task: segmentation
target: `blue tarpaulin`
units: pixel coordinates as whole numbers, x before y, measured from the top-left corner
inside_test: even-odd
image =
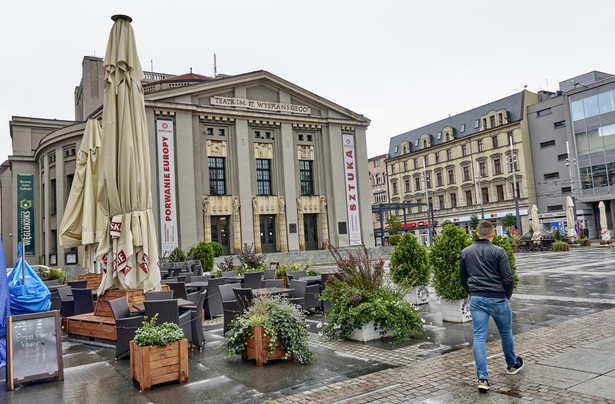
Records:
[[[2,241],[0,236],[0,367],[5,366],[6,362],[6,317],[11,315],[10,306],[9,290],[8,283],[5,259],[4,256]]]
[[[8,278],[8,283],[10,294],[10,307],[12,315],[17,315],[48,311],[50,307],[50,292],[46,286],[33,269],[29,265],[21,253],[21,243],[19,243],[19,249],[20,253],[19,258]]]

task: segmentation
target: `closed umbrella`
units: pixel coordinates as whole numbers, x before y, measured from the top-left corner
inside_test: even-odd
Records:
[[[533,233],[532,238],[533,240],[540,239],[541,237],[540,227],[539,222],[538,213],[538,209],[536,205],[533,205],[531,209],[531,213],[532,227]]]
[[[577,237],[577,235],[574,217],[574,205],[570,196],[568,196],[566,200],[566,210],[567,230],[567,234],[568,238],[573,238]]]
[[[101,170],[98,192],[98,203],[105,216],[105,227],[97,253],[104,268],[103,279],[98,290],[99,295],[109,288],[155,290],[160,290],[160,271],[158,265],[158,247],[152,208],[149,150],[142,84],[143,72],[137,54],[134,35],[131,24],[132,18],[125,16],[117,15],[112,17],[114,24],[111,30],[103,65],[105,76]]]
[[[84,246],[83,266],[87,272],[100,272],[92,263],[101,234],[96,231],[101,228],[103,217],[97,204],[100,149],[101,143],[101,130],[97,120],[88,118],[77,158],[74,178],[60,226],[60,242],[66,248]]]
[[[599,208],[600,219],[601,237],[603,241],[609,241],[611,237],[610,234],[610,230],[608,229],[606,213],[604,204],[601,200],[598,206]]]

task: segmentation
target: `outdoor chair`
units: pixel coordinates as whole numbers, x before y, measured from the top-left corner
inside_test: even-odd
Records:
[[[82,288],[71,288],[73,296],[74,304],[74,315],[76,315],[88,313],[92,313],[94,310],[94,306],[93,293],[92,289]]]
[[[57,310],[61,311],[62,306],[62,302],[59,293],[57,289],[54,289],[50,291],[50,299],[51,305],[49,311]]]
[[[269,280],[265,280],[265,286],[266,288],[270,288],[274,287],[283,288],[284,286],[284,280],[282,279],[267,279]]]
[[[263,273],[261,272],[246,272],[244,276],[243,286],[246,288],[255,289],[262,288],[261,281]]]
[[[187,293],[186,289],[185,284],[184,282],[167,282],[166,285],[168,285],[171,291],[173,291],[173,298],[180,298],[187,299]]]
[[[233,271],[225,271],[221,272],[222,277],[237,276],[238,274],[236,270],[231,270]]]
[[[205,304],[205,312],[206,318],[212,318],[219,315],[223,313],[223,308],[218,287],[226,283],[226,279],[222,278],[212,278],[208,280],[207,293],[207,298]]]
[[[290,297],[287,299],[292,303],[299,306],[303,310],[305,310],[305,299],[307,287],[307,282],[305,281],[291,280],[289,283],[289,287],[294,290],[290,293]]]
[[[202,276],[203,272],[203,270],[202,265],[200,261],[196,261],[198,262],[192,264],[190,270],[197,276]]]
[[[137,329],[142,326],[145,317],[141,315],[134,315],[130,311],[125,297],[120,298],[109,301],[109,304],[115,320],[116,336],[116,349],[115,358],[116,360],[120,359],[130,352],[130,341],[133,340]]]
[[[149,319],[153,318],[158,313],[156,324],[162,324],[166,322],[177,324],[183,331],[190,344],[192,341],[191,312],[187,311],[180,315],[177,300],[173,299],[166,299],[162,300],[144,300],[145,314]]]
[[[330,274],[326,273],[328,274],[321,274],[321,278],[320,289],[321,293],[325,290],[326,286],[326,283],[330,276],[334,276],[334,274]],[[321,308],[323,312],[328,311],[331,307],[331,301],[329,300],[325,300],[321,301]]]
[[[68,284],[71,288],[87,288],[87,280],[80,280],[76,281],[69,281]]]
[[[46,286],[53,285],[58,285],[59,283],[57,279],[47,279],[43,280],[43,282]]]
[[[61,287],[56,289],[60,298],[61,302],[61,317],[69,317],[74,315],[74,301],[72,292],[72,288],[67,286],[65,287]]]
[[[191,282],[207,281],[211,279],[211,276],[207,275],[195,275],[191,277]]]
[[[248,310],[251,305],[254,298],[253,294],[252,289],[248,288],[234,288],[233,291],[237,300],[238,307],[240,312],[244,312]]]
[[[230,284],[224,284],[218,286],[219,292],[220,297],[222,301],[223,311],[223,334],[230,330],[230,324],[233,319],[241,313],[233,289],[237,288],[241,288],[241,283],[232,283]]]
[[[196,346],[201,350],[204,343],[205,342],[202,323],[204,302],[206,298],[207,291],[204,291],[198,294],[198,301],[195,309],[190,309],[191,318],[192,340],[192,344]]]
[[[264,280],[275,279],[275,275],[276,269],[265,269],[264,272]]]
[[[174,295],[174,290],[166,290],[164,291],[156,291],[146,292],[145,295],[145,300],[155,300],[172,299],[174,298],[173,293]]]

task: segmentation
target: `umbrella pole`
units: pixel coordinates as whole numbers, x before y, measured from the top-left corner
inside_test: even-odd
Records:
[[[22,274],[23,284],[25,287],[25,280],[26,276],[25,271],[25,244],[23,238],[22,241]]]

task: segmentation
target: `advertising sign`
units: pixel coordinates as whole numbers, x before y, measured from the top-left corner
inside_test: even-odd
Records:
[[[350,245],[362,245],[359,215],[359,210],[358,195],[355,160],[354,137],[349,134],[342,134],[344,159],[345,181],[346,186],[348,221],[348,230]]]
[[[17,196],[18,234],[18,241],[23,242],[26,257],[27,256],[35,256],[34,230],[34,192],[33,187],[34,175],[25,175],[17,174]]]
[[[178,246],[177,219],[177,210],[175,186],[174,137],[173,122],[166,120],[157,120],[158,163],[159,190],[160,218],[161,244],[163,254],[171,251]]]

